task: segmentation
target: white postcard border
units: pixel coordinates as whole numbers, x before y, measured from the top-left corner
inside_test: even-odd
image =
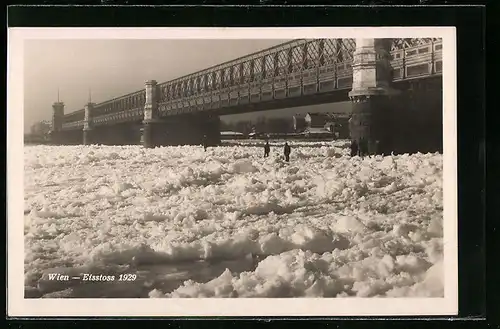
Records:
[[[7,76],[8,80],[7,141],[7,189],[8,203],[7,207],[8,249],[8,315],[17,317],[30,316],[238,316],[341,316],[444,315],[455,315],[458,310],[457,160],[456,93],[456,36],[454,27],[313,27],[301,28],[9,28],[8,33],[8,61]],[[24,106],[23,83],[24,40],[29,39],[224,39],[283,39],[306,38],[337,38],[443,37],[443,153],[444,251],[444,272],[445,298],[291,298],[191,299],[24,299],[24,271],[23,196],[23,110]]]

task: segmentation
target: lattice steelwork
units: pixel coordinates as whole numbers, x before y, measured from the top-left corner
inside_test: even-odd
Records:
[[[157,88],[160,116],[211,109],[303,95],[350,89],[352,85],[352,61],[356,44],[354,39],[298,39],[215,66],[174,80],[159,84]],[[423,38],[415,39],[393,39],[391,49],[393,76],[394,81],[441,73],[442,68],[442,40],[435,38]],[[93,112],[95,126],[113,121],[140,120],[145,102],[145,91],[143,90],[95,105]],[[75,116],[68,114],[67,121],[77,121]]]
[[[302,39],[289,42],[199,72],[171,81],[159,85],[161,109],[164,112],[172,108],[178,108],[180,103],[185,102],[187,97],[206,95],[228,89],[229,91],[236,87],[242,92],[246,92],[242,89],[255,87],[255,84],[275,83],[272,89],[286,88],[286,80],[296,80],[300,83],[300,73],[309,69],[317,70],[320,66],[337,64],[344,61],[352,61],[352,54],[355,48],[355,39],[320,39],[308,40]],[[265,85],[258,88],[268,89]],[[175,92],[169,92],[172,88]],[[205,103],[200,101],[201,105]]]
[[[425,46],[431,43],[435,42],[439,42],[442,40],[439,38],[402,38],[400,39],[393,39],[391,50],[392,51],[400,50],[410,48],[422,46]]]
[[[84,113],[84,109],[81,109],[65,115],[62,119],[62,129],[65,130],[83,127]]]
[[[438,38],[406,38],[404,39],[393,39],[391,50],[391,57],[392,77],[393,81],[397,81],[417,78],[430,75],[441,74],[442,70],[442,39]]]
[[[124,96],[94,105],[92,110],[93,122],[94,126],[104,125],[110,122],[123,122],[137,120],[141,120],[144,112],[145,98],[145,90],[141,90]]]

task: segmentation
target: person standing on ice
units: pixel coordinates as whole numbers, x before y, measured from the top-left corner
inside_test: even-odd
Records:
[[[289,162],[289,158],[291,150],[291,149],[287,142],[285,142],[284,149],[285,160],[288,162]]]
[[[203,137],[203,143],[204,151],[206,152],[208,144],[207,140],[207,136],[205,134]]]
[[[356,140],[352,140],[351,143],[351,157],[358,155],[358,144]]]
[[[266,140],[266,144],[264,146],[264,157],[268,157],[270,152],[270,146],[268,140]]]

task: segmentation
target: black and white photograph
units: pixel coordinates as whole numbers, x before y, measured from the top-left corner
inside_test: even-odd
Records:
[[[122,315],[125,306],[129,315],[289,315],[455,314],[457,310],[457,269],[455,32],[453,28],[347,28],[173,29],[9,29],[8,185],[9,205],[9,279],[15,280],[8,291],[17,314],[30,315]]]

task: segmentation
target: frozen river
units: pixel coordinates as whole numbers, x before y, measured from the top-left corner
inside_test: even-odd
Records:
[[[270,158],[262,158],[263,149],[252,145],[209,148],[207,152],[194,146],[145,149],[139,146],[25,146],[25,199],[24,203],[25,261],[25,295],[33,297],[300,297],[443,296],[442,249],[442,156],[438,154],[420,154],[365,158],[349,157],[345,142],[292,142],[291,163],[281,161],[281,142],[272,146]]]

